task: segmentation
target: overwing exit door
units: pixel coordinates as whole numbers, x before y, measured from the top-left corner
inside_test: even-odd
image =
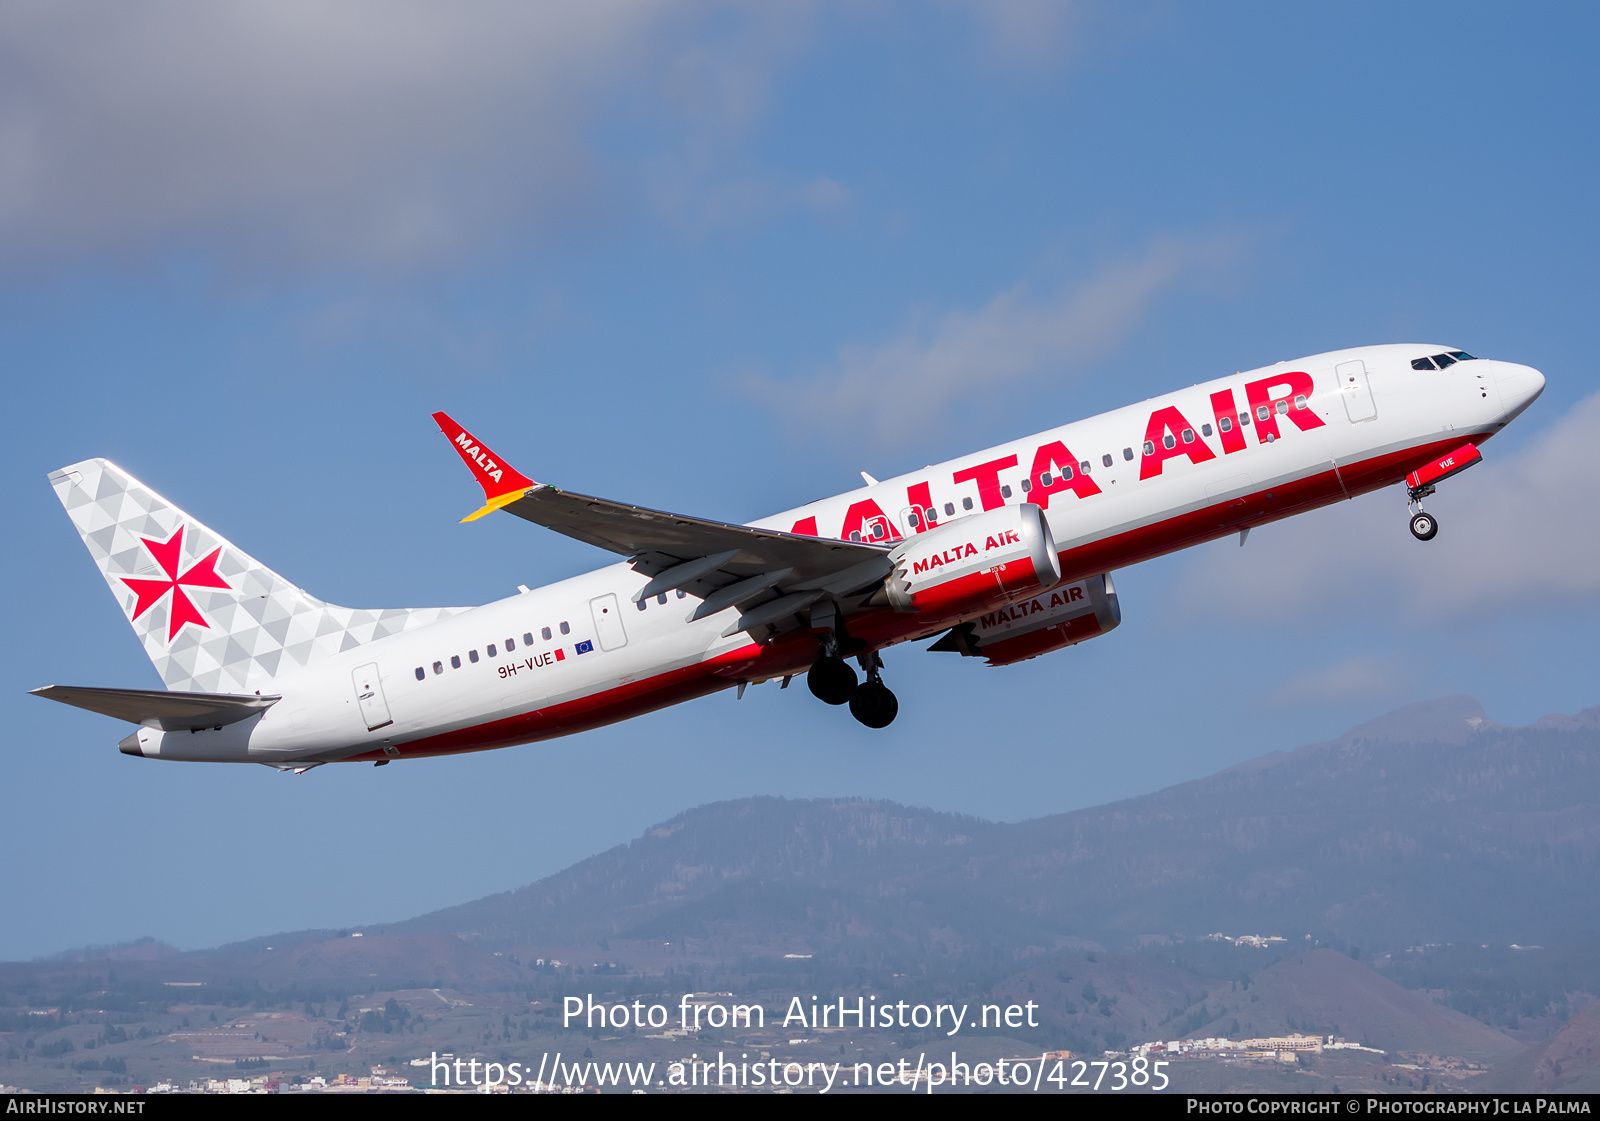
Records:
[[[370,663],[354,670],[352,674],[353,683],[358,702],[368,730],[375,730],[393,723],[382,689],[377,663]]]

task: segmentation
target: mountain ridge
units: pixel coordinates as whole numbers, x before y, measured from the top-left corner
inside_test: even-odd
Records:
[[[1472,697],[1422,701],[1354,728],[1334,740],[1259,757],[1216,774],[1115,803],[1010,824],[860,799],[791,800],[761,796],[711,804],[677,814],[636,838],[521,888],[383,926],[387,930],[445,929],[501,949],[544,941],[564,944],[643,933],[679,936],[736,928],[760,898],[777,908],[784,893],[817,892],[810,916],[774,917],[758,942],[783,933],[841,946],[851,940],[821,914],[857,907],[905,940],[923,921],[960,930],[981,914],[990,943],[1131,940],[1147,934],[1199,934],[1211,929],[1286,929],[1318,939],[1403,944],[1454,937],[1535,942],[1600,928],[1600,906],[1579,890],[1600,862],[1600,708],[1515,729],[1490,721]],[[1476,903],[1497,896],[1507,904],[1488,914]]]

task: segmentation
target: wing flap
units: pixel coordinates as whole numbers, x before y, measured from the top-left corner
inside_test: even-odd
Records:
[[[873,558],[886,556],[889,547],[825,539],[745,526],[650,509],[543,485],[533,488],[502,508],[523,519],[634,560],[634,568],[652,577],[673,566],[717,554],[735,554],[716,569],[741,579],[777,568],[792,568],[795,582],[828,576]]]

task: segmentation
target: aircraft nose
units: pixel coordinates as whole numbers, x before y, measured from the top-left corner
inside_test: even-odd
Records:
[[[1528,366],[1509,363],[1497,363],[1494,378],[1507,412],[1506,419],[1510,420],[1520,414],[1541,394],[1545,387],[1545,377],[1540,371]]]

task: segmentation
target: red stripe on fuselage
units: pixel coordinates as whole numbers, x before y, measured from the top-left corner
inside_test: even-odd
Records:
[[[789,633],[764,646],[752,642],[702,662],[620,685],[556,705],[399,744],[400,757],[424,757],[498,748],[550,739],[603,726],[725,689],[743,680],[765,679],[804,671],[816,658],[817,642],[808,632]],[[381,750],[350,757],[351,761],[380,760],[386,757]]]
[[[743,680],[760,680],[804,671],[817,657],[817,641],[808,631],[788,633],[763,646],[753,642],[709,660],[617,686],[550,707],[397,745],[401,757],[433,756],[519,745],[593,729],[725,689]],[[1471,440],[1480,444],[1494,433],[1457,432],[1446,439],[1333,468],[1247,495],[1166,519],[1061,553],[1062,583],[1070,583],[1323,506],[1401,481],[1407,474]],[[959,615],[940,620],[883,610],[850,618],[849,633],[874,648],[928,636],[959,621]],[[383,752],[376,750],[349,757],[353,761],[384,759]]]

